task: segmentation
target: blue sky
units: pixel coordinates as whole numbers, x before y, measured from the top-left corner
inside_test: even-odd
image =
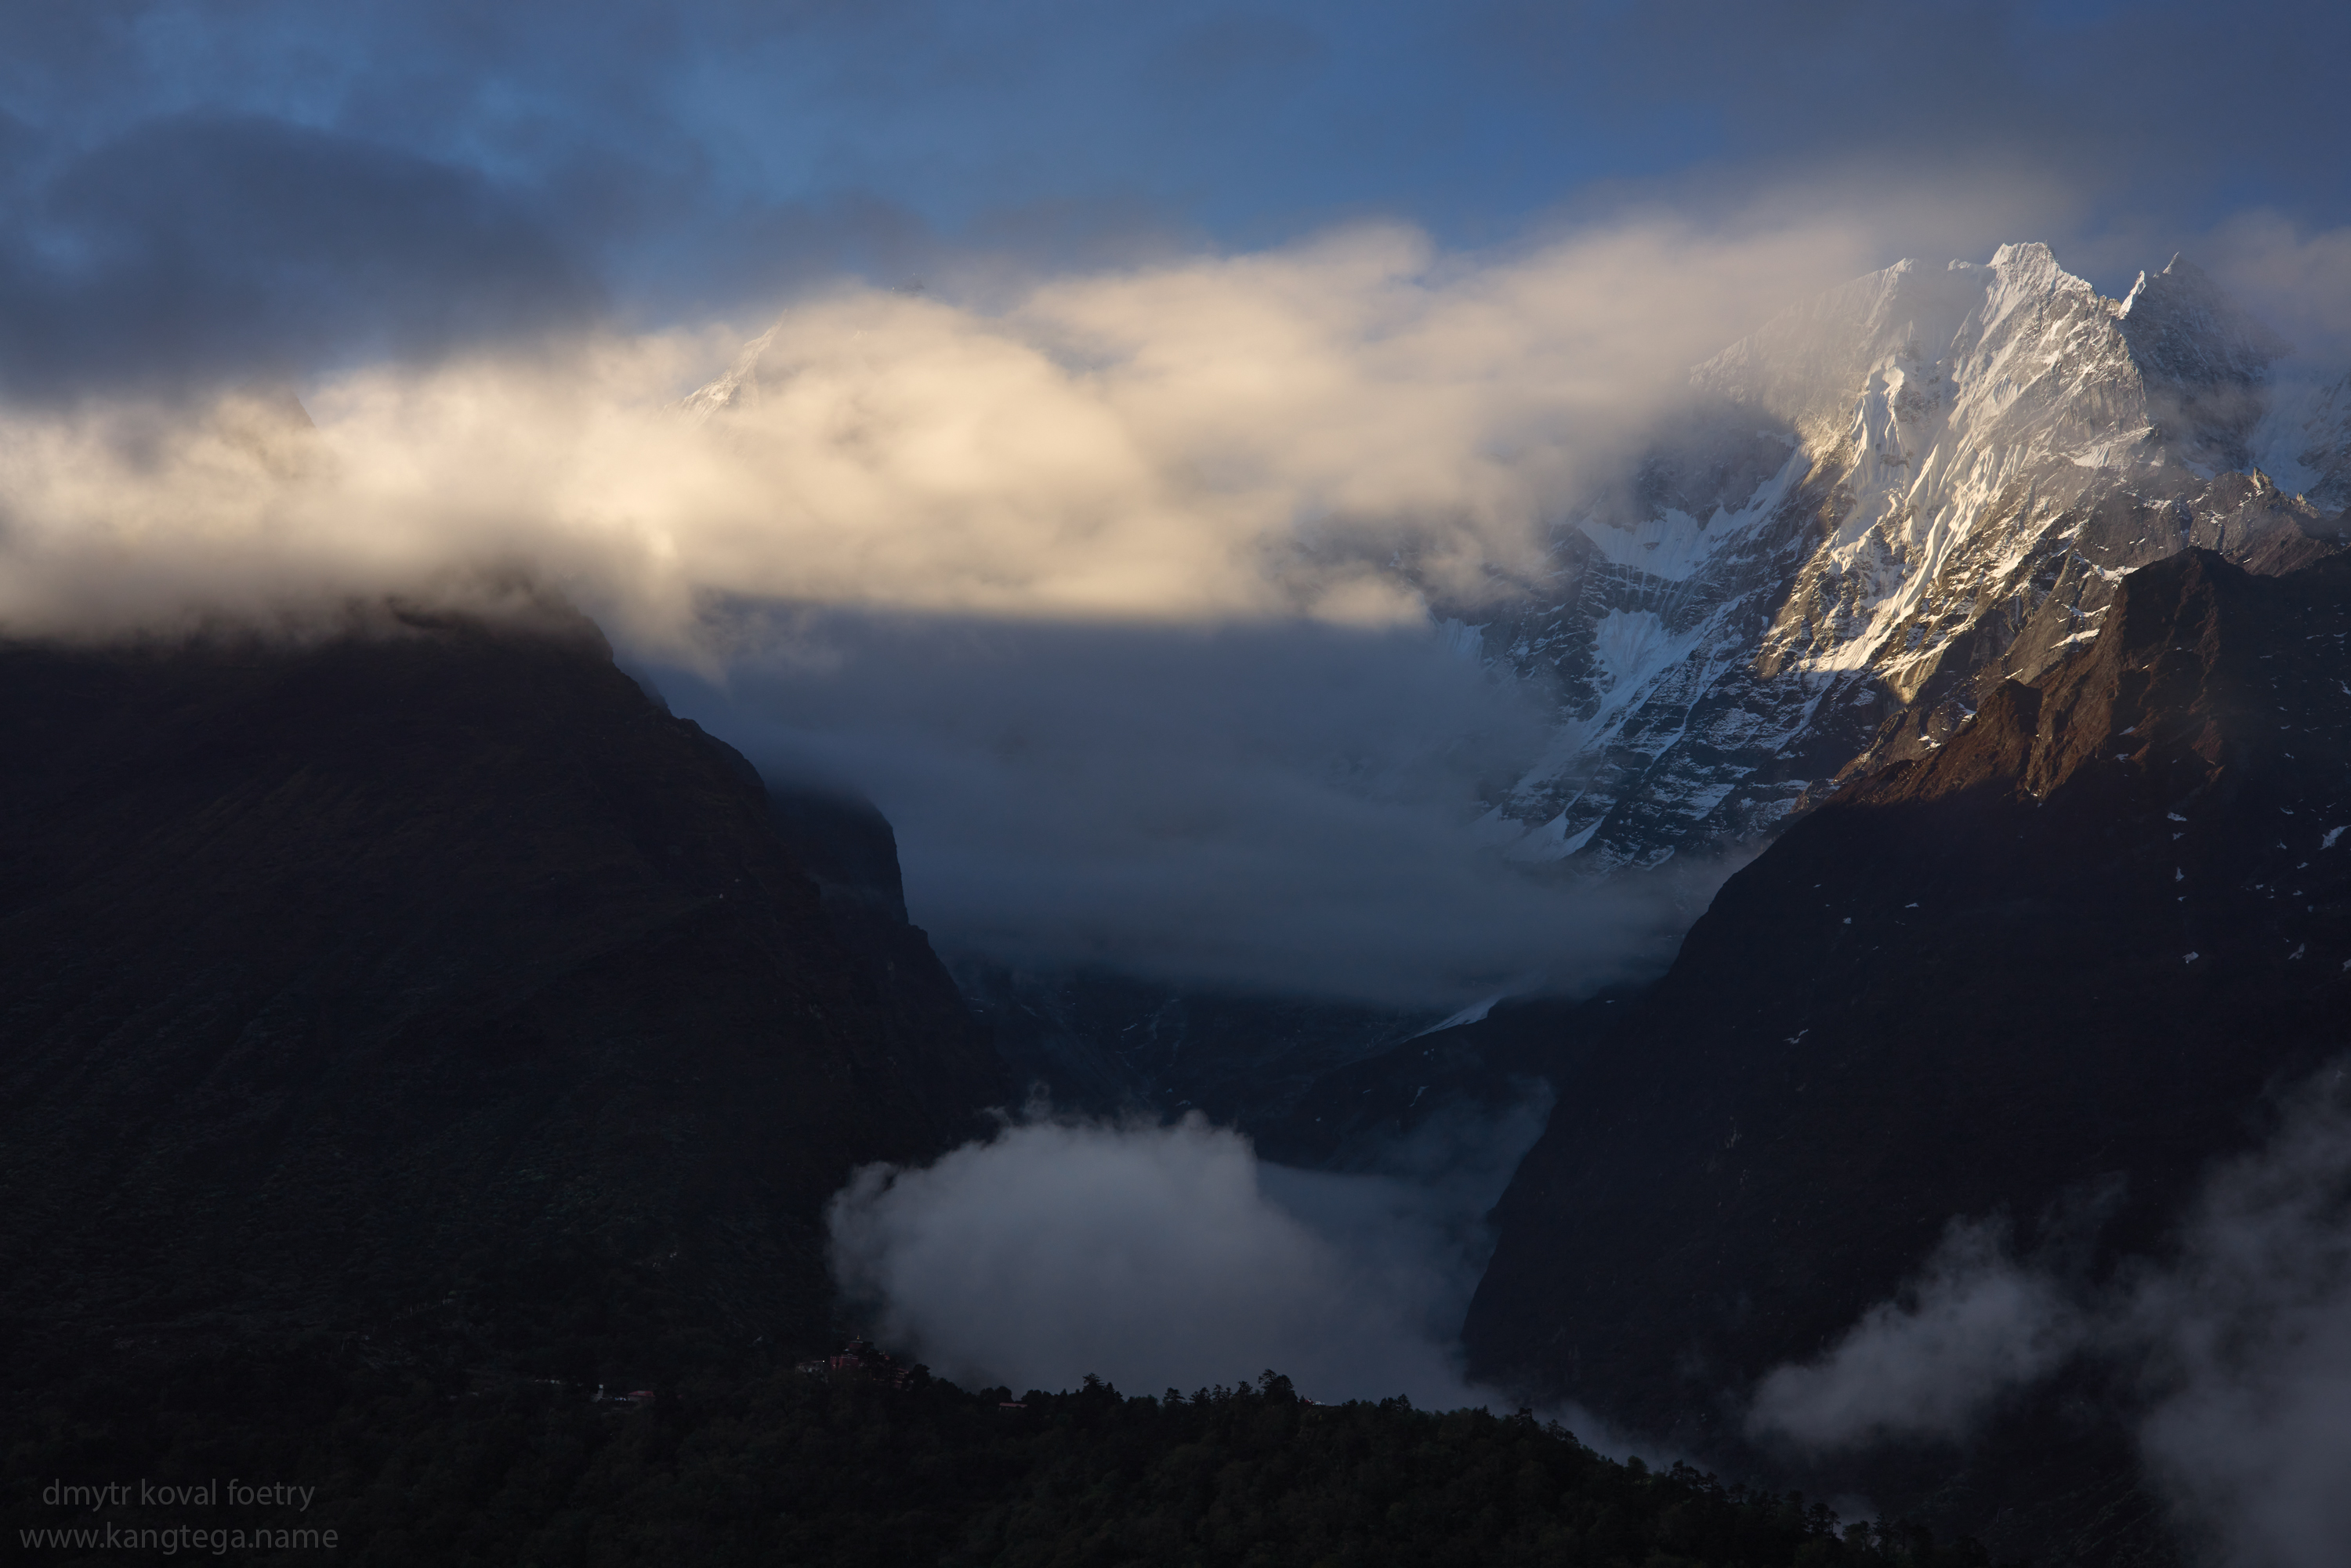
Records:
[[[1792,206],[1912,204],[1882,225],[1891,253],[1984,250],[2002,237],[2050,238],[2105,287],[2251,211],[2310,234],[2346,222],[2346,15],[2337,7],[2014,4],[1541,4],[1527,0],[1092,4],[1060,1],[593,5],[118,3],[0,13],[0,356],[18,389],[259,361],[292,371],[357,355],[417,352],[597,315],[640,324],[738,313],[842,271],[893,284],[927,281],[977,255],[1034,268],[1089,267],[1174,252],[1257,249],[1366,217],[1410,222],[1453,248],[1501,247],[1629,207],[1666,208],[1698,223],[1752,225]]]

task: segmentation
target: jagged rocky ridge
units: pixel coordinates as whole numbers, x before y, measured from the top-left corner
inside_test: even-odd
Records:
[[[2351,495],[2351,382],[2272,403],[2267,377],[2286,345],[2231,305],[2199,270],[2179,258],[2114,301],[2063,270],[2043,245],[2011,245],[1984,266],[1897,264],[1790,310],[1692,372],[1692,403],[1627,486],[1578,512],[1555,530],[1550,574],[1525,586],[1531,609],[1455,612],[1482,658],[1557,688],[1561,722],[1551,748],[1493,810],[1493,833],[1513,857],[1593,869],[1656,865],[1679,852],[1714,850],[1768,832],[1865,752],[1873,766],[1940,745],[2001,679],[2032,679],[2097,632],[2123,573],[2194,545],[2260,571],[2284,571],[2341,547],[2340,509]]]
[[[1944,746],[1864,778],[1795,824],[1722,889],[1668,973],[1622,1026],[1558,1071],[1559,1107],[1499,1207],[1499,1243],[1465,1326],[1475,1373],[1533,1393],[1573,1399],[1718,1457],[1740,1453],[1744,1401],[1766,1369],[1814,1355],[1919,1267],[1954,1217],[2008,1218],[2024,1251],[2065,1256],[2091,1281],[2160,1249],[2208,1163],[2261,1141],[2266,1093],[2296,1082],[2351,1045],[2351,689],[2342,679],[2351,624],[2351,555],[2267,578],[2195,549],[2129,574],[2109,601],[2100,632],[2029,685],[2003,680]],[[2094,1399],[2035,1406],[1965,1452],[1938,1451],[1906,1479],[1982,1531],[2001,1508],[2043,1544],[2133,1493],[2127,1450]],[[1907,1501],[1884,1474],[1869,1482],[1881,1502]]]

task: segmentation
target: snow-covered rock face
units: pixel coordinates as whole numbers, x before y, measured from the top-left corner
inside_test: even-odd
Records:
[[[1766,829],[1865,752],[1888,758],[1930,749],[1972,710],[1978,686],[2009,674],[2028,679],[2095,630],[2122,573],[2196,543],[2258,570],[2284,570],[2329,550],[2351,480],[2351,381],[2269,407],[2265,371],[2285,346],[2235,308],[2202,273],[2178,258],[2116,302],[2063,270],[2045,246],[2021,245],[1937,271],[1907,260],[1793,308],[1693,371],[1691,409],[1624,496],[1593,505],[1556,529],[1552,570],[1526,608],[1471,626],[1487,658],[1558,688],[1561,722],[1551,748],[1494,810],[1489,826],[1512,857],[1604,870],[1732,845]]]

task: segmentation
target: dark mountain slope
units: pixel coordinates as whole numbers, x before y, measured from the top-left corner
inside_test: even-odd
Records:
[[[2090,1194],[2121,1192],[2099,1230],[2098,1259],[2157,1246],[2203,1166],[2253,1138],[2263,1092],[2343,1050],[2351,1022],[2351,844],[2333,835],[2351,820],[2350,560],[2263,579],[2196,549],[2131,573],[2099,637],[2032,687],[2006,683],[1940,750],[1868,777],[1804,820],[1724,887],[1661,983],[1583,1073],[1567,1075],[1552,1121],[1499,1207],[1499,1246],[1466,1325],[1476,1373],[1560,1396],[1719,1454],[1735,1448],[1736,1413],[1754,1378],[1776,1363],[1812,1355],[1920,1265],[1951,1217],[2008,1213],[2027,1249],[2047,1243]]]
[[[1423,1032],[1372,1056],[1322,1074],[1284,1115],[1252,1129],[1260,1154],[1281,1163],[1343,1170],[1377,1168],[1383,1160],[1448,1118],[1470,1126],[1489,1127],[1520,1107],[1548,1107],[1549,1085],[1583,1070],[1581,1057],[1602,1046],[1640,989],[1627,986],[1611,988],[1578,1002],[1552,998],[1506,998],[1476,1021]]]
[[[1031,972],[977,959],[956,962],[956,974],[975,1013],[984,1021],[1024,1093],[1040,1092],[1060,1107],[1094,1113],[1176,1115],[1196,1107],[1212,1119],[1256,1133],[1279,1122],[1322,1078],[1416,1033],[1440,1015],[1340,1000],[1196,988],[1097,969]]]
[[[573,1375],[778,1339],[810,1343],[828,1331],[821,1206],[859,1162],[924,1157],[956,1139],[1001,1091],[996,1065],[919,932],[875,915],[847,942],[778,831],[756,774],[733,751],[657,708],[616,668],[594,627],[568,610],[540,609],[523,625],[387,612],[303,647],[233,639],[131,651],[6,645],[0,656],[0,1297],[21,1376],[82,1343],[169,1346],[304,1329]]]

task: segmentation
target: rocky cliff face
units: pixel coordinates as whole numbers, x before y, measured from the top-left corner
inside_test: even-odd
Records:
[[[2231,305],[2199,270],[2179,259],[2113,301],[2063,270],[2044,246],[2004,246],[1987,266],[1898,264],[1792,309],[1693,371],[1694,405],[1625,494],[1590,507],[1557,531],[1553,570],[1526,609],[1471,627],[1486,657],[1558,687],[1562,722],[1551,750],[1494,810],[1494,832],[1515,857],[1604,870],[1716,848],[1765,832],[1866,750],[1874,762],[1917,756],[1945,740],[2002,679],[2034,677],[2097,632],[2125,572],[2196,546],[2262,571],[2285,571],[2339,548],[2341,487],[2351,481],[2340,390],[2273,409],[2264,378],[2284,345]],[[2262,465],[2287,472],[2309,495],[2283,491]]]
[[[1719,1453],[1737,1450],[1742,1402],[1767,1367],[1812,1356],[1917,1268],[1952,1218],[2006,1216],[2029,1249],[2094,1208],[2093,1269],[2157,1248],[2206,1162],[2255,1141],[2263,1095],[2344,1050],[2351,977],[2351,688],[2342,681],[2351,622],[2351,556],[2266,578],[2194,549],[2128,574],[2105,603],[2098,631],[2030,684],[2003,680],[1946,744],[1854,783],[1730,879],[1632,1019],[1564,1072],[1552,1122],[1498,1209],[1500,1242],[1466,1325],[1475,1369]]]
[[[591,624],[544,605],[510,622],[382,612],[301,647],[240,638],[140,648],[0,647],[0,1287],[19,1372],[67,1343],[140,1347],[298,1332],[592,1379],[617,1356],[648,1364],[780,1341],[819,1343],[830,1330],[821,1208],[856,1164],[923,1158],[956,1140],[1002,1092],[997,1065],[921,936],[880,898],[844,925],[783,840],[758,777],[734,752],[654,706],[617,669]],[[841,836],[803,811],[786,825],[829,842]],[[842,841],[835,859],[862,865],[874,845]]]

